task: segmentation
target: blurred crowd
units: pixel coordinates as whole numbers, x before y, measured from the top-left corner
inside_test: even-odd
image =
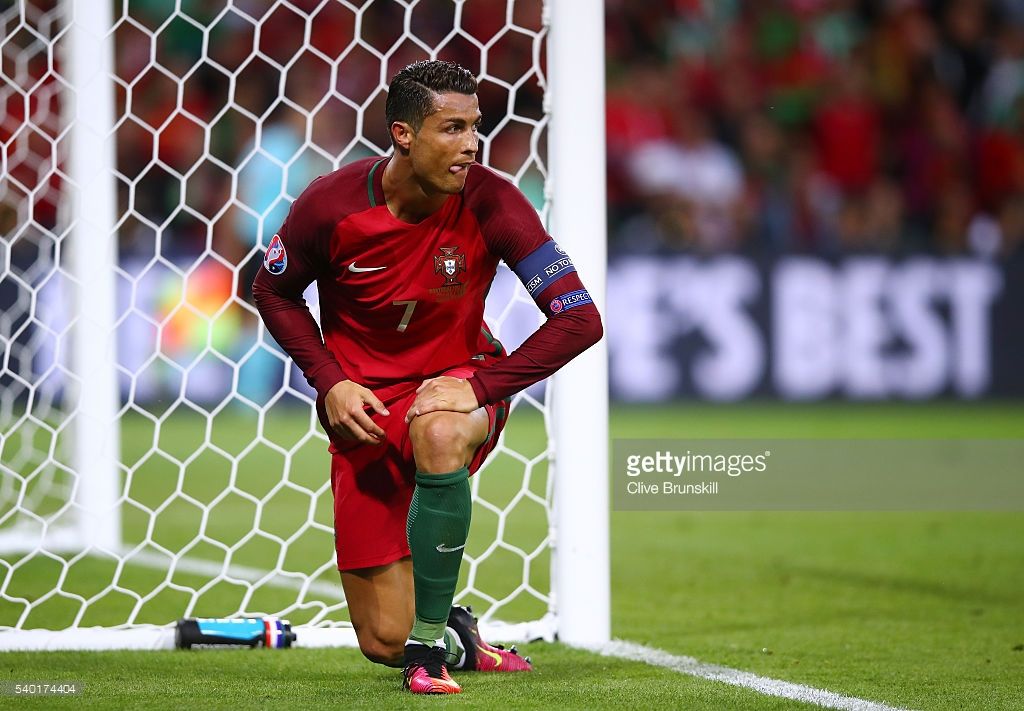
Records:
[[[1024,249],[1024,0],[606,0],[609,218],[611,250],[830,254],[861,251],[973,254],[1001,258]],[[212,247],[230,263],[254,263],[293,199],[311,179],[338,164],[387,150],[383,82],[396,70],[442,44],[441,56],[483,71],[481,44],[488,45],[480,96],[484,115],[482,159],[516,177],[535,205],[543,202],[543,85],[536,74],[533,36],[542,26],[542,0],[420,1],[413,8],[408,36],[404,36],[405,4],[388,0],[363,3],[360,14],[341,2],[234,0],[231,13],[206,0],[140,0],[116,6],[117,146],[122,253],[146,259],[158,250],[188,258]],[[0,138],[7,147],[9,176],[0,196],[0,223],[8,233],[27,220],[24,204],[34,200],[34,222],[47,229],[56,224],[60,179],[50,158],[63,110],[46,47],[9,9],[4,30],[13,34],[4,51],[4,74],[16,81],[0,88]],[[38,18],[36,33],[54,36],[62,21],[56,0],[25,0]],[[507,12],[518,31],[504,32]]]
[[[735,250],[758,254],[794,251],[828,254],[865,251],[975,254],[998,258],[1024,249],[1024,8],[1022,0],[756,0],[607,0],[607,124],[612,248],[621,251],[690,250],[700,252]]]

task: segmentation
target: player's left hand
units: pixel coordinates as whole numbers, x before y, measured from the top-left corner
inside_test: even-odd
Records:
[[[467,379],[463,379],[446,376],[441,376],[424,381],[416,391],[417,395],[406,415],[405,422],[410,423],[414,417],[438,411],[447,411],[469,413],[479,408],[475,394]]]

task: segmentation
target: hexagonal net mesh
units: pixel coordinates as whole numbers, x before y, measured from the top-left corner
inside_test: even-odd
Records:
[[[4,168],[0,188],[0,588],[0,629],[130,628],[171,623],[180,617],[275,614],[309,626],[345,626],[348,614],[335,567],[327,442],[314,416],[312,391],[260,324],[248,290],[265,248],[293,200],[312,178],[356,159],[390,150],[383,112],[388,76],[412,61],[433,56],[458,61],[478,74],[483,115],[481,160],[512,178],[543,213],[545,207],[544,12],[541,0],[117,0],[105,32],[84,35],[94,51],[112,50],[112,70],[105,76],[114,106],[109,130],[73,130],[93,101],[96,78],[74,79],[68,70],[76,58],[69,44],[77,10],[96,5],[68,0],[20,0],[1,11],[0,146]],[[484,619],[539,620],[551,611],[547,416],[541,389],[517,395],[509,426],[487,466],[473,479],[474,519],[457,600],[473,604]],[[488,299],[488,322],[509,348],[517,345],[538,325],[540,315],[515,278],[503,266]],[[95,426],[89,385],[103,368],[109,369],[115,427]],[[76,205],[89,202],[95,183],[107,182],[115,216],[110,225],[86,223]],[[85,180],[72,168],[82,145],[107,146],[113,159],[108,173]],[[106,279],[112,296],[108,322],[91,307],[94,286]],[[102,343],[104,322],[114,335],[94,363],[79,362],[82,344]],[[117,247],[108,265],[88,261],[92,248],[109,238]],[[103,447],[114,451],[103,471]]]

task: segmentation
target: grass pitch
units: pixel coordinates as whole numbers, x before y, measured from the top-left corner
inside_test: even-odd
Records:
[[[1024,705],[1024,514],[963,512],[867,513],[757,513],[614,512],[612,516],[613,635],[675,653],[811,686],[909,708],[948,709],[1014,709]],[[798,704],[640,664],[604,658],[558,645],[525,645],[537,663],[537,673],[521,676],[458,675],[467,693],[444,701],[402,696],[397,672],[366,664],[355,650],[0,654],[1,680],[77,680],[85,683],[86,693],[63,703],[87,703],[91,708],[166,707],[254,708],[291,703],[309,708],[443,703],[467,706],[790,709]],[[1020,437],[1024,429],[1024,409],[1017,404],[869,405],[752,405],[615,409],[611,431],[617,437]],[[243,456],[233,475],[261,505],[241,506],[221,522],[224,537],[234,535],[274,500],[272,471],[281,462],[265,452]],[[490,485],[499,510],[525,488],[543,493],[547,471],[535,467],[526,482],[516,460],[505,464],[515,485],[503,488],[498,475]],[[142,511],[126,525],[126,537],[192,536],[203,529],[160,527],[163,510],[155,516]],[[29,599],[54,587],[54,573],[21,566],[8,587]],[[522,583],[521,557],[513,556],[487,572],[501,598]],[[509,539],[524,551],[533,550],[533,519],[543,520],[543,508],[531,501]],[[243,452],[254,431],[242,421],[226,424],[216,446],[234,455]],[[317,563],[330,554],[329,533],[311,531],[294,564]],[[488,511],[474,519],[473,546],[492,540],[503,515]],[[194,428],[184,425],[152,435],[166,438],[162,449],[187,449],[196,439]],[[153,596],[139,614],[181,616],[180,598]],[[293,458],[311,457],[302,488],[317,491],[321,455],[299,444]],[[221,614],[237,597],[211,589],[194,613]],[[531,616],[541,603],[523,591],[504,608],[502,617]],[[78,603],[60,598],[34,626],[56,627],[59,615],[77,614]],[[276,520],[311,504],[320,516],[321,496],[302,495],[283,505]],[[238,547],[241,564],[254,565],[278,544],[260,538],[266,549]],[[129,597],[94,614],[96,620],[115,619],[138,602]],[[103,570],[83,570],[79,581],[64,579],[60,585],[102,585]],[[523,445],[538,448],[539,422],[519,424]],[[304,422],[280,422],[274,436],[301,438]],[[55,706],[57,699],[7,698],[0,705]],[[166,489],[137,490],[156,509],[166,498]],[[6,624],[22,610],[0,602],[0,618]],[[191,465],[171,468],[177,481],[190,482]],[[298,482],[308,467],[292,465]],[[139,580],[140,591],[154,581]]]

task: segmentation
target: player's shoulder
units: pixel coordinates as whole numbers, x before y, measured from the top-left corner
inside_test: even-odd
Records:
[[[297,200],[297,208],[310,213],[317,222],[331,222],[336,223],[349,215],[369,209],[370,205],[367,188],[368,177],[373,167],[382,158],[370,157],[351,162],[330,173],[321,176],[313,180],[300,195]]]
[[[536,212],[521,191],[508,179],[489,167],[479,164],[473,164],[469,171],[463,193],[466,205],[477,217],[480,222],[525,210]]]
[[[369,202],[367,194],[367,182],[370,171],[383,158],[377,157],[369,157],[356,160],[340,167],[336,170],[321,176],[312,181],[303,192],[300,198],[312,199],[316,200],[327,199],[335,203],[349,201],[352,208],[369,207]]]
[[[475,163],[470,169],[464,190],[465,206],[471,211],[477,222],[482,236],[490,251],[510,265],[515,264],[549,238],[534,207],[522,192],[509,180],[490,168]]]

